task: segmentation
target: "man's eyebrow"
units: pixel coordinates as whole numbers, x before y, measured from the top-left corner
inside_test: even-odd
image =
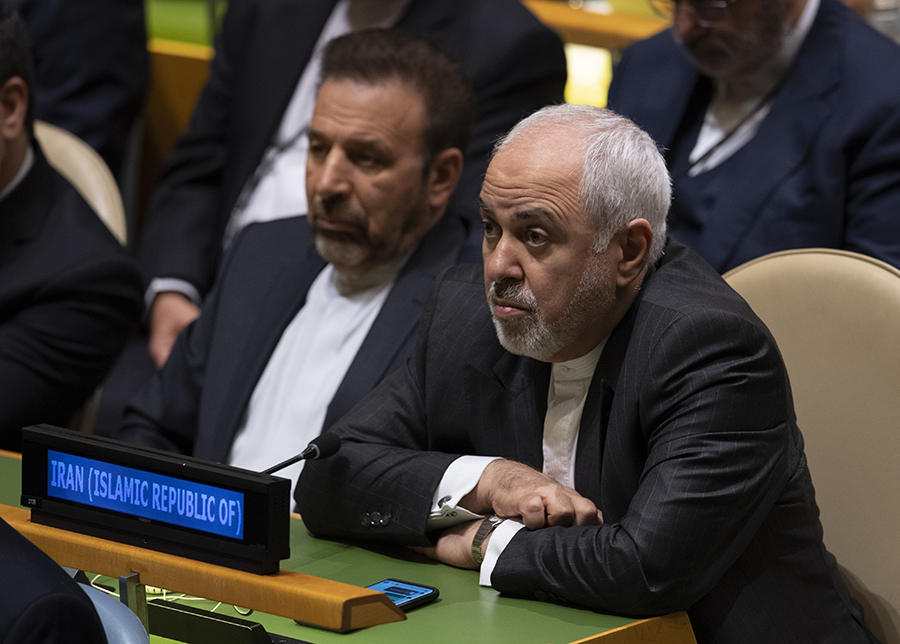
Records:
[[[542,208],[533,208],[514,212],[513,217],[517,220],[528,220],[532,219],[541,220],[549,220],[554,223],[559,223],[559,218],[557,214],[549,210]]]
[[[557,214],[549,210],[542,208],[534,208],[513,212],[513,218],[517,220],[549,220],[557,224],[560,219]],[[486,215],[493,216],[493,209],[485,203],[480,197],[478,201],[479,208],[481,213]]]

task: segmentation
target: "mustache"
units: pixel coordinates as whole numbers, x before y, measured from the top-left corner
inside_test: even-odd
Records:
[[[490,303],[495,306],[498,300],[504,300],[511,303],[519,305],[531,310],[537,310],[538,306],[537,301],[533,293],[529,290],[523,287],[521,283],[510,280],[500,282],[492,282],[489,291]]]
[[[337,195],[333,197],[325,198],[316,197],[310,205],[309,212],[311,219],[322,218],[326,218],[331,221],[336,222],[347,223],[359,227],[364,227],[366,222],[363,215],[349,206],[346,200]]]

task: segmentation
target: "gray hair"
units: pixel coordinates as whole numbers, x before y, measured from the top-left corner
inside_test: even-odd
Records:
[[[605,251],[615,234],[636,218],[644,218],[650,223],[653,234],[649,255],[650,264],[655,263],[663,253],[666,236],[666,219],[671,198],[671,182],[662,154],[649,135],[629,120],[609,110],[592,106],[563,104],[543,108],[520,122],[504,137],[499,140],[494,149],[494,155],[520,135],[537,126],[546,126],[583,131],[585,148],[580,189],[581,206],[596,232],[594,248],[597,252]]]

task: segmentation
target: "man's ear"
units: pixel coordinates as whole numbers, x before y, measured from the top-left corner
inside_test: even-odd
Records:
[[[640,278],[647,265],[649,258],[649,252],[653,237],[652,227],[646,219],[639,218],[631,221],[621,230],[616,235],[618,245],[620,249],[617,266],[617,287],[622,288],[630,286],[636,279]]]
[[[442,213],[446,204],[457,185],[463,168],[464,156],[461,150],[457,148],[447,148],[439,153],[433,160],[427,178],[427,186],[429,198],[429,205],[433,210],[437,210]]]
[[[28,105],[28,90],[25,82],[20,76],[13,76],[6,81],[0,89],[0,135],[6,140],[12,140],[18,137],[24,129]]]

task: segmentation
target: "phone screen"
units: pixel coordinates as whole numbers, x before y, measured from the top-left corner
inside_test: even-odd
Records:
[[[439,593],[437,589],[429,586],[404,581],[396,579],[387,579],[367,587],[384,593],[399,607],[405,609],[411,608],[422,604],[437,598]]]

